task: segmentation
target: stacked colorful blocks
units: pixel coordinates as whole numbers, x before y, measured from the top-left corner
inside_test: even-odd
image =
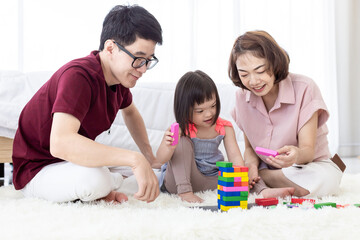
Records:
[[[248,205],[248,197],[249,191],[248,180],[248,168],[239,166],[233,166],[231,162],[220,161],[215,164],[219,167],[218,184],[218,208],[223,211],[227,211],[232,208],[238,208],[247,209]]]

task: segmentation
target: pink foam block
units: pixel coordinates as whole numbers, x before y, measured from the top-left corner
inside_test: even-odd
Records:
[[[258,154],[267,156],[271,156],[275,157],[276,156],[280,154],[276,151],[272,150],[259,147],[256,147],[255,152]]]
[[[179,124],[177,123],[173,123],[171,126],[171,132],[174,133],[173,138],[174,140],[172,144],[171,145],[173,146],[177,144],[178,143],[179,133]]]
[[[236,187],[227,187],[223,186],[223,191],[226,192],[233,192],[237,191],[235,192],[242,191],[247,191],[249,190],[248,186]]]

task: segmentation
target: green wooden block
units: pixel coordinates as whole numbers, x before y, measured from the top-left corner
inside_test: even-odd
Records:
[[[247,201],[248,199],[248,197],[246,196],[233,196],[227,197],[223,196],[222,199],[224,201]]]
[[[326,203],[322,203],[314,204],[314,208],[317,209],[321,208],[325,206],[330,206],[336,208],[336,203],[328,202]]]
[[[220,161],[218,162],[216,162],[216,166],[221,167],[232,167],[232,162]]]
[[[355,207],[360,207],[360,204],[354,204]]]
[[[244,197],[248,197],[249,192],[247,191],[241,191],[240,194],[240,196]]]
[[[234,178],[232,177],[226,177],[218,176],[218,180],[226,182],[234,182]]]

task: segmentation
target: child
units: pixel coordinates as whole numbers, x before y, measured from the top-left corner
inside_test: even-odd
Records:
[[[224,157],[218,148],[222,140],[224,140],[224,144],[229,161],[237,165],[245,165],[239,148],[237,144],[234,130],[231,123],[219,117],[220,109],[220,102],[216,86],[212,79],[202,71],[198,71],[186,73],[178,82],[175,90],[174,103],[175,120],[179,123],[179,143],[174,146],[171,145],[173,141],[173,135],[168,128],[165,134],[157,152],[157,162],[169,164],[164,164],[162,168],[163,172],[161,178],[160,185],[162,191],[167,191],[174,194],[178,194],[183,201],[192,202],[201,202],[204,201],[193,192],[217,189],[218,168],[216,166],[216,161],[224,161]]]

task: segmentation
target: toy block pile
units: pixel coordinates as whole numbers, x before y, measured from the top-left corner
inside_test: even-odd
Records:
[[[248,172],[248,168],[240,166],[233,166],[231,162],[222,161],[215,164],[219,167],[218,182],[218,209],[223,211],[227,211],[232,208],[237,208],[248,209],[248,200],[249,188],[248,181],[249,183]]]
[[[329,207],[338,208],[338,209],[347,207],[351,206],[360,207],[360,204],[349,204],[341,205],[331,202],[320,203],[316,203],[316,199],[295,198],[291,198],[291,202],[283,202],[283,205],[285,205],[289,208],[299,208],[297,207],[306,208],[311,208],[320,209],[324,207]],[[256,198],[254,203],[258,206],[261,206],[269,208],[275,208],[279,204],[279,200],[276,198]],[[304,204],[305,202],[309,203],[305,206]]]

